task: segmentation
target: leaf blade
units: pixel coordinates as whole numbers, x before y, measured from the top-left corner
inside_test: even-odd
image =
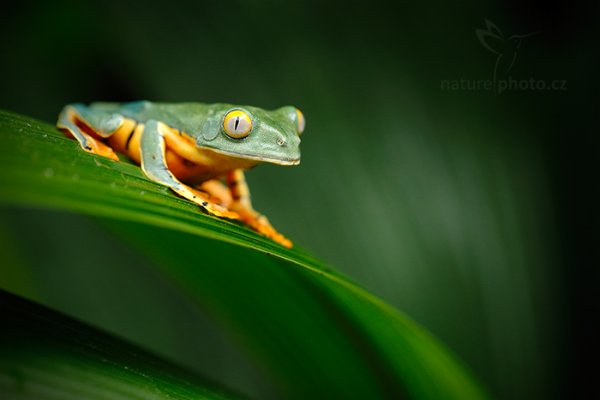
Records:
[[[117,163],[84,153],[78,149],[76,143],[63,137],[51,127],[10,113],[0,113],[0,132],[6,145],[2,152],[0,182],[0,203],[15,205],[23,204],[64,209],[117,220],[132,221],[217,240],[260,252],[275,257],[287,270],[291,267],[321,293],[326,293],[337,309],[344,309],[352,326],[359,328],[359,335],[370,343],[369,353],[376,356],[376,364],[380,370],[390,370],[387,378],[370,386],[373,394],[380,396],[381,387],[390,394],[406,393],[415,398],[485,398],[485,392],[465,368],[439,343],[424,330],[395,309],[318,261],[300,249],[285,249],[241,226],[200,213],[197,207],[171,194],[168,189],[145,179],[138,168],[126,163]],[[185,260],[194,260],[193,253],[169,263],[169,252],[154,253],[163,259],[162,265],[170,265],[174,269],[164,268],[166,274],[173,275],[176,268],[180,274],[186,272]],[[201,285],[201,278],[195,278],[190,289],[195,297],[207,288]],[[279,358],[271,348],[270,356],[277,362],[285,364],[285,359]],[[255,331],[249,335],[264,346],[259,333]],[[298,341],[306,351],[312,350],[308,342]],[[183,240],[179,243],[178,254],[184,254],[187,247],[180,244]],[[237,304],[229,304],[228,312],[234,312]],[[320,374],[312,374],[312,382],[318,382]],[[163,235],[162,241],[167,242],[171,235]],[[175,240],[170,247],[170,252],[178,245]],[[320,354],[314,353],[312,357],[317,361]],[[245,323],[245,329],[252,329],[251,324]],[[339,382],[338,389],[344,391],[343,384]],[[129,238],[140,236],[130,232]],[[291,367],[288,378],[293,379]],[[294,381],[300,391],[300,383]]]
[[[24,399],[46,399],[63,398],[118,399],[152,398],[157,399],[227,399],[238,398],[190,373],[163,361],[138,348],[65,316],[1,290],[0,291],[0,312],[6,325],[0,332],[0,393],[11,398]]]

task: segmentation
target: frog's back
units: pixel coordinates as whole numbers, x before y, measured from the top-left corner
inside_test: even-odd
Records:
[[[164,123],[173,128],[182,130],[192,135],[199,131],[207,117],[210,109],[210,105],[202,103],[157,103],[146,101],[137,101],[126,103],[108,103],[102,102],[92,103],[89,108],[110,113],[117,113],[141,123],[151,120],[156,120]]]

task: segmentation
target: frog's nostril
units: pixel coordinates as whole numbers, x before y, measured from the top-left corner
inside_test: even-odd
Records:
[[[282,138],[278,138],[277,140],[277,144],[280,146],[285,146],[286,144],[286,140]]]

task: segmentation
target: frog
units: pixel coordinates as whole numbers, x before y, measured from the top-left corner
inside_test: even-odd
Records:
[[[272,110],[251,106],[241,106],[225,103],[165,103],[146,101],[137,101],[128,103],[98,102],[89,104],[73,103],[65,106],[58,117],[57,126],[65,135],[76,140],[84,151],[116,161],[120,160],[119,154],[124,155],[138,165],[148,179],[169,188],[179,196],[195,204],[204,212],[215,217],[238,221],[262,235],[287,248],[293,247],[292,241],[276,230],[265,216],[254,209],[245,175],[246,171],[260,164],[267,163],[284,166],[292,166],[300,164],[300,148],[301,136],[305,128],[304,114],[295,106],[286,106]]]

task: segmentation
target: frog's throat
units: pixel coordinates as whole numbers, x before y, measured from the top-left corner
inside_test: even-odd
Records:
[[[237,158],[241,159],[254,160],[260,162],[270,163],[278,165],[287,166],[292,166],[300,164],[300,158],[296,159],[283,159],[271,158],[262,156],[245,154],[215,149],[206,147],[202,147],[202,149],[220,154]]]

